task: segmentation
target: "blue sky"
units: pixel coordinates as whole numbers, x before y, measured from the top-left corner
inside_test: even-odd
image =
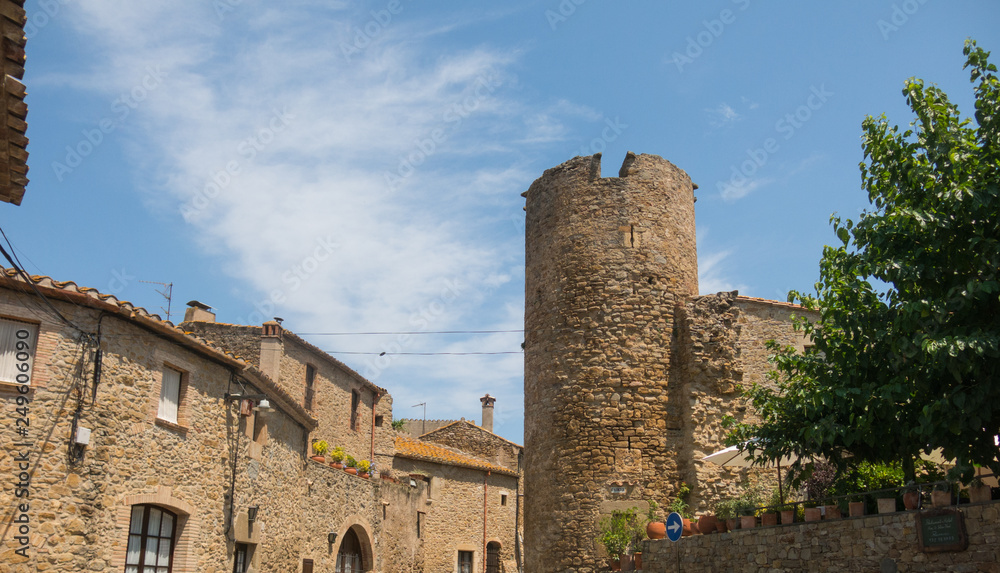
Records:
[[[615,175],[627,150],[660,155],[687,171],[699,185],[697,209],[701,292],[738,289],[742,294],[784,300],[789,289],[811,290],[823,245],[832,240],[829,215],[855,216],[868,204],[860,185],[860,123],[867,114],[885,114],[896,125],[912,120],[900,90],[911,75],[939,85],[970,115],[972,93],[961,52],[964,40],[972,36],[987,50],[1000,48],[1000,9],[990,0],[787,2],[716,0],[696,3],[576,0],[482,2],[182,0],[113,1],[27,0],[30,183],[22,206],[1,205],[3,227],[28,270],[99,289],[157,311],[164,302],[151,282],[173,282],[173,318],[178,322],[189,299],[213,305],[221,322],[258,323],[278,315],[295,332],[517,330],[523,327],[523,200],[519,195],[546,169],[577,155],[604,152],[604,174]],[[394,395],[395,417],[419,417],[426,401],[428,418],[479,418],[479,396],[496,395],[496,431],[520,443],[523,421],[521,333],[478,335],[306,336],[327,351],[388,354],[334,354]],[[436,355],[465,352],[516,352],[496,355]]]

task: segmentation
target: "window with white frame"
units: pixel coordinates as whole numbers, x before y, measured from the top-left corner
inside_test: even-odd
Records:
[[[4,318],[0,318],[0,382],[24,384],[30,384],[32,376],[33,361],[37,342],[38,324]]]
[[[157,417],[168,422],[178,424],[178,413],[181,396],[182,372],[169,367],[164,367],[162,377]]]

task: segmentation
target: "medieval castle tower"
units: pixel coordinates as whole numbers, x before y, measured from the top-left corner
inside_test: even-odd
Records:
[[[694,506],[717,498],[737,484],[736,476],[719,467],[703,467],[700,458],[722,446],[721,413],[740,414],[745,408],[737,391],[746,374],[750,381],[763,381],[767,366],[763,343],[769,338],[802,345],[790,327],[791,305],[721,293],[699,298],[693,184],[685,172],[658,156],[628,153],[617,177],[601,178],[601,155],[577,157],[545,172],[526,192],[525,405],[525,570],[533,573],[597,571],[600,551],[595,541],[600,517],[616,509],[645,505],[647,499],[668,503],[683,480],[694,486]]]

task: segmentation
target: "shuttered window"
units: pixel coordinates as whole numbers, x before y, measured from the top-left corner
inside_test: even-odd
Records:
[[[179,406],[182,374],[181,372],[166,366],[163,371],[158,411],[157,416],[161,419],[176,424],[178,423],[178,410]]]
[[[38,325],[4,318],[0,318],[0,382],[24,384],[30,384],[32,375],[33,362],[37,341]]]

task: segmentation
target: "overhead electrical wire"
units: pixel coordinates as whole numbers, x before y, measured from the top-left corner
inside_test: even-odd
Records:
[[[373,335],[420,335],[443,334],[481,334],[504,333],[520,333],[525,331],[523,330],[466,330],[444,331],[384,331],[362,332],[306,332],[302,333],[296,332],[297,336],[350,336]]]

